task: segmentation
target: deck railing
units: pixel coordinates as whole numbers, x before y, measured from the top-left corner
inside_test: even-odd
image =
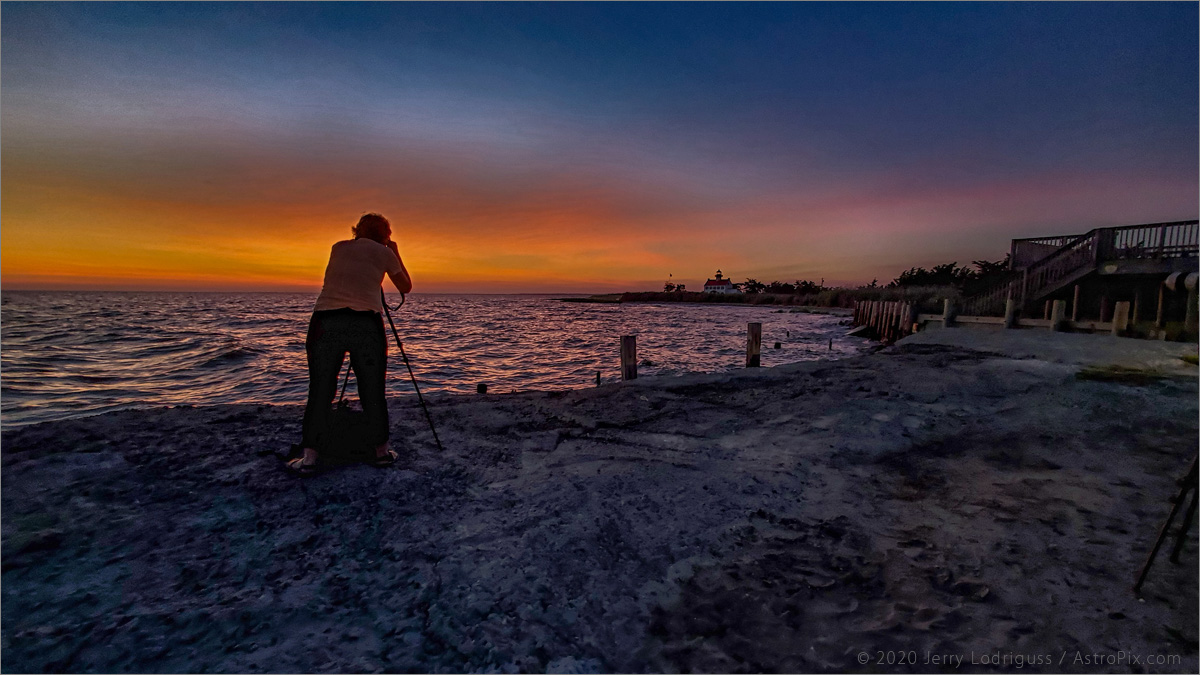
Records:
[[[1053,253],[1059,248],[1082,235],[1078,234],[1018,239],[1012,241],[1010,253],[1010,269],[1017,270],[1026,268]]]
[[[1196,256],[1200,247],[1200,221],[1192,220],[1108,228],[1099,228],[1073,238],[1057,237],[1014,241],[1014,252],[1018,242],[1029,242],[1040,245],[1056,240],[1064,240],[1059,249],[1022,269],[1014,270],[1009,276],[987,290],[963,301],[963,313],[978,316],[1003,316],[1005,303],[1010,297],[1022,307],[1067,279],[1093,269],[1102,261],[1118,259],[1151,259]]]
[[[1123,259],[1195,257],[1200,243],[1200,221],[1193,220],[1109,228],[1105,228],[1105,233],[1102,237],[1100,260]]]

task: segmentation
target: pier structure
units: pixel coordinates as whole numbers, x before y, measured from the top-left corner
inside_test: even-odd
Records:
[[[942,314],[914,314],[901,303],[860,301],[855,309],[854,326],[868,326],[881,340],[892,341],[932,323],[946,328],[958,324],[996,324],[1008,328],[1031,327],[1097,332],[1154,339],[1197,340],[1198,332],[1197,317],[1200,305],[1196,294],[1200,269],[1200,221],[1190,220],[1115,227],[1096,228],[1083,234],[1014,239],[1010,251],[1010,269],[1006,277],[982,292],[961,300],[945,299]]]

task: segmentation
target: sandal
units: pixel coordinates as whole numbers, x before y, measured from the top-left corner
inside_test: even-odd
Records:
[[[385,456],[377,456],[369,462],[372,467],[383,468],[390,467],[398,460],[399,456],[397,452],[389,448]]]
[[[303,457],[299,457],[288,461],[286,465],[289,470],[298,475],[303,476],[310,476],[318,473],[318,467],[316,463],[306,464]]]

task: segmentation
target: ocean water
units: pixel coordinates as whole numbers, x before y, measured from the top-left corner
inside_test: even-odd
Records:
[[[4,428],[140,406],[231,403],[303,403],[308,389],[304,337],[316,294],[241,293],[5,292],[0,299],[0,423]],[[489,393],[594,387],[597,371],[605,383],[620,380],[619,336],[636,334],[640,377],[723,371],[745,367],[746,323],[763,322],[762,366],[855,355],[868,346],[864,340],[846,337],[843,317],[781,311],[777,308],[688,304],[592,304],[560,302],[561,295],[456,295],[414,294],[393,317],[422,392],[475,393],[477,383],[487,383]],[[389,396],[412,396],[415,392],[389,329]],[[352,375],[346,397],[356,398]]]

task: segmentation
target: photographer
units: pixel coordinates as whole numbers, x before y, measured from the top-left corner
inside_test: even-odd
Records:
[[[290,461],[287,466],[298,473],[309,474],[317,471],[318,449],[328,442],[329,417],[344,356],[349,353],[371,442],[375,449],[374,466],[387,466],[395,462],[397,455],[388,445],[389,423],[385,397],[387,347],[381,314],[383,310],[380,286],[385,273],[401,293],[411,292],[412,281],[400,257],[396,243],[392,241],[390,222],[380,214],[371,213],[362,216],[352,229],[353,239],[338,242],[333,245],[320,294],[316,302],[307,333],[306,349],[309,372],[309,391],[303,421],[302,441],[303,456]]]

